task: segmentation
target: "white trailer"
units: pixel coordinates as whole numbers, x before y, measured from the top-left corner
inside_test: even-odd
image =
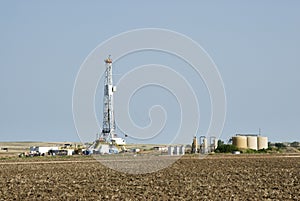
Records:
[[[33,154],[39,153],[40,154],[46,154],[51,150],[59,150],[59,147],[46,147],[32,146],[34,147],[30,147],[30,153]]]

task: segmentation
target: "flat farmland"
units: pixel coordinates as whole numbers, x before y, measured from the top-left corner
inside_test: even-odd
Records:
[[[91,158],[83,158],[77,157],[64,159],[56,158],[50,160],[37,158],[4,160],[0,161],[0,200],[300,200],[300,159],[299,155],[291,156],[278,156],[262,155],[260,156],[229,156],[231,157],[217,156],[207,157],[203,159],[185,157],[177,161],[167,168],[161,170],[153,173],[141,174],[127,174],[110,169]],[[130,164],[126,165],[130,168]]]

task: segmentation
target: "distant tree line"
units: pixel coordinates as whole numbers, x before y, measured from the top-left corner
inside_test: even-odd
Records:
[[[239,151],[239,150],[236,146],[229,144],[224,144],[224,142],[220,140],[218,140],[218,146],[216,150],[214,151],[217,153],[231,153],[235,151]]]
[[[275,147],[279,149],[287,147],[286,146],[286,145],[282,143],[275,143]]]

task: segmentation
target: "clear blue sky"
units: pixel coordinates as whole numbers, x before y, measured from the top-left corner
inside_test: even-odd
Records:
[[[300,95],[299,91],[300,81],[300,11],[300,1],[295,1],[215,1],[150,1],[146,2],[134,1],[50,1],[29,1],[2,0],[0,4],[0,94],[0,141],[32,140],[39,141],[78,141],[72,114],[72,95],[73,87],[78,70],[85,58],[98,44],[112,36],[131,29],[152,27],[169,29],[185,34],[200,44],[209,54],[217,65],[224,82],[227,98],[227,116],[222,138],[226,139],[236,132],[247,133],[255,133],[261,127],[263,135],[268,136],[271,141],[300,141]],[[100,116],[102,108],[98,107]]]

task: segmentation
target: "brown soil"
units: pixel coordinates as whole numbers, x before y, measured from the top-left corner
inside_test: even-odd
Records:
[[[66,161],[33,161],[36,159],[14,161],[8,160],[0,162],[0,200],[300,200],[300,157],[279,157],[273,156],[261,157],[234,157],[220,158],[216,157],[201,159],[192,159],[184,158],[176,162],[170,167],[157,172],[140,175],[133,175],[117,172],[106,167],[91,159],[74,158],[74,161],[70,160]]]

